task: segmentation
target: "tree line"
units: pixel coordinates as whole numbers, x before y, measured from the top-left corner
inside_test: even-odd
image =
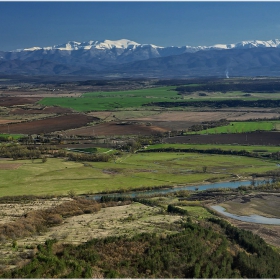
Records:
[[[69,159],[67,160],[74,161],[82,161],[103,162],[108,162],[114,156],[111,154],[106,154],[102,153],[98,154],[73,153],[72,153],[57,148],[53,146],[43,145],[31,145],[9,144],[5,145],[1,144],[0,147],[0,157],[11,158],[15,160],[22,159],[38,159],[47,160],[46,155],[50,157],[65,157]]]
[[[239,229],[233,226],[224,220],[219,219],[215,218],[210,218],[210,221],[219,225],[220,225],[229,239],[235,242],[242,247],[246,251],[240,250],[234,260],[233,267],[238,268],[240,272],[242,277],[247,278],[279,278],[280,274],[280,268],[279,264],[280,260],[280,255],[274,250],[269,246],[268,246],[262,238],[254,234],[250,231]]]
[[[148,104],[142,105],[145,106],[157,106],[166,108],[175,107],[209,107],[214,108],[235,107],[249,107],[270,108],[278,108],[280,105],[280,100],[272,100],[268,99],[260,100],[245,100],[230,99],[226,100],[212,100],[190,101],[186,101],[164,102],[152,102]]]
[[[138,152],[144,153],[155,152],[174,152],[197,153],[213,154],[232,155],[244,156],[251,157],[261,157],[258,153],[254,152],[250,152],[243,149],[244,150],[223,150],[219,148],[204,149],[190,148],[177,148],[170,147],[166,148],[158,148],[146,150],[142,150]]]
[[[216,92],[217,92],[240,91],[246,93],[269,93],[280,92],[280,81],[276,80],[268,80],[258,81],[254,80],[254,81],[238,83],[236,82],[226,82],[228,83],[220,82],[216,82],[214,81],[203,84],[199,84],[194,86],[178,86],[175,90],[183,94],[197,92],[197,91]]]

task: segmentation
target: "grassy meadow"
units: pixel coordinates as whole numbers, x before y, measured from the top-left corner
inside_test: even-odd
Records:
[[[92,92],[83,94],[81,97],[74,98],[70,97],[48,97],[41,100],[40,104],[47,106],[51,106],[55,105],[67,108],[71,108],[77,111],[83,112],[90,111],[98,111],[117,110],[130,108],[141,107],[142,105],[157,101],[157,102],[168,101],[173,101],[177,99],[182,99],[174,89],[174,87],[161,87],[157,88],[153,88],[137,90],[122,91],[108,92]]]
[[[244,92],[238,91],[219,92],[219,91],[203,94],[200,91],[191,93],[183,94],[175,90],[177,86],[165,86],[161,87],[156,87],[134,90],[108,91],[91,92],[85,93],[80,97],[47,97],[42,99],[39,103],[45,106],[59,106],[72,109],[80,112],[101,111],[117,110],[117,111],[135,108],[139,108],[144,105],[153,102],[172,102],[188,100],[193,101],[204,101],[213,100],[217,101],[233,99],[246,100],[271,99],[280,99],[280,93],[255,93],[245,94]],[[194,84],[192,85],[188,85],[194,87],[199,85]]]
[[[248,121],[236,122],[232,122],[231,121],[229,125],[219,127],[211,128],[204,130],[193,132],[188,132],[188,134],[211,134],[232,133],[240,133],[258,131],[268,131],[279,130],[280,128],[280,121],[276,120],[278,121]]]
[[[0,138],[11,139],[12,139],[16,140],[24,136],[23,134],[8,134],[0,133]]]
[[[238,178],[245,179],[253,173],[261,173],[278,168],[275,163],[253,158],[223,155],[213,155],[189,153],[147,153],[127,154],[110,162],[93,162],[85,164],[78,162],[73,162],[62,159],[49,158],[45,164],[39,159],[33,161],[29,160],[0,160],[1,196],[32,194],[37,195],[52,194],[65,195],[71,190],[75,191],[77,194],[96,193],[107,191],[126,190],[159,186],[171,186],[193,184],[198,184],[207,181],[213,182],[218,181],[227,181]],[[9,168],[4,169],[6,164],[9,164]],[[204,172],[205,165],[208,169]]]

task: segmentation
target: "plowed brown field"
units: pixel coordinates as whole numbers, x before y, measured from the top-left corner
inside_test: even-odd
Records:
[[[9,114],[19,115],[32,114],[61,114],[70,113],[74,112],[72,110],[68,108],[56,107],[44,107],[46,108],[38,109],[30,109],[16,108],[10,111]]]
[[[9,107],[17,105],[33,104],[37,102],[43,98],[35,97],[0,97],[0,106],[7,107]]]
[[[84,136],[104,136],[125,135],[148,135],[166,132],[167,130],[159,127],[153,126],[148,126],[140,124],[119,124],[115,122],[108,122],[110,123],[105,123],[94,126],[75,129],[73,129],[66,133],[70,134]]]
[[[164,143],[178,143],[201,144],[236,144],[247,145],[245,144],[252,145],[280,145],[280,132],[252,132],[248,133],[224,134],[202,135],[192,135],[173,137],[164,139]]]
[[[50,118],[38,120],[27,122],[15,123],[7,125],[0,125],[0,133],[4,133],[21,134],[33,134],[48,133],[56,131],[65,130],[79,127],[84,126],[88,123],[97,119],[83,114],[68,114],[70,115],[65,115],[57,117]]]

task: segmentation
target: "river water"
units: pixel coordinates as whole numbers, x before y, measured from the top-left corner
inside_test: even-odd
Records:
[[[158,189],[143,191],[138,191],[121,193],[103,194],[93,195],[89,197],[96,200],[98,200],[103,196],[108,196],[112,197],[117,196],[124,196],[133,198],[138,196],[139,195],[146,195],[146,196],[158,194],[166,194],[183,190],[201,191],[210,189],[231,188],[237,188],[240,186],[249,186],[251,183],[251,181],[236,181],[232,182],[228,182],[216,183],[199,185],[189,186],[184,186],[171,188],[163,189]]]
[[[172,188],[162,189],[149,190],[145,191],[137,191],[121,193],[101,194],[89,196],[89,198],[93,199],[98,200],[103,196],[110,196],[108,197],[121,196],[129,197],[133,198],[139,196],[137,195],[146,196],[158,194],[166,194],[183,190],[201,191],[206,190],[212,189],[231,188],[237,188],[240,186],[249,186],[251,183],[251,181],[235,181],[233,182],[227,182],[208,184],[189,186],[176,187]],[[224,215],[231,218],[246,222],[265,224],[269,224],[280,225],[280,219],[274,218],[269,218],[257,215],[245,216],[240,216],[236,215],[226,212],[224,208],[218,205],[214,205],[216,206],[211,206],[211,208]]]
[[[276,218],[269,218],[262,216],[258,215],[242,216],[235,215],[228,212],[226,212],[226,209],[218,205],[214,205],[216,206],[211,206],[211,208],[224,215],[231,218],[242,221],[246,222],[263,224],[267,224],[280,225],[280,219]]]

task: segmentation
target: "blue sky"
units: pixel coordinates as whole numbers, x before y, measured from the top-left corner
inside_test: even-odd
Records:
[[[280,39],[280,2],[0,2],[0,50],[11,50],[36,46],[44,47],[64,43],[71,40],[82,42],[92,40],[105,40],[129,39],[141,43],[150,43],[161,46],[179,46],[188,45],[192,46],[205,45],[212,45],[218,43],[234,43],[244,40],[261,40]]]

